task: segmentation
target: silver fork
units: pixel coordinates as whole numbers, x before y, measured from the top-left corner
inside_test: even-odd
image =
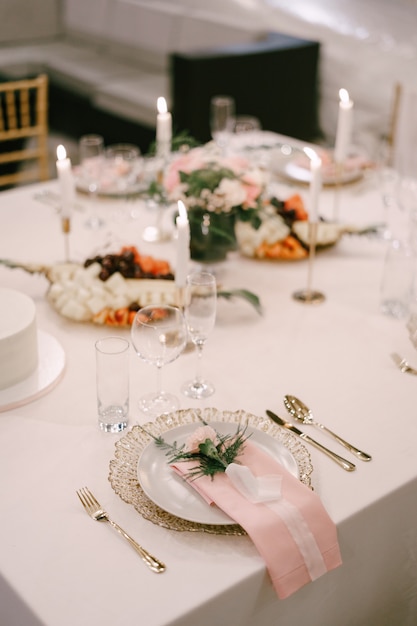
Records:
[[[96,521],[108,521],[114,529],[125,538],[141,557],[144,562],[153,572],[160,573],[165,571],[166,567],[164,563],[163,563],[153,556],[140,545],[130,536],[116,523],[110,519],[108,515],[87,487],[84,487],[76,492],[83,506],[88,514]]]
[[[417,375],[417,369],[411,366],[406,359],[401,357],[400,355],[396,353],[392,353],[391,356],[394,361],[401,371]]]

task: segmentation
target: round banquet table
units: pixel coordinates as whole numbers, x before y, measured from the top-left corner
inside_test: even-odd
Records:
[[[408,337],[406,321],[387,318],[379,312],[379,289],[386,243],[376,237],[345,235],[335,246],[316,252],[312,285],[327,296],[323,304],[312,306],[296,302],[291,294],[307,285],[307,262],[256,261],[233,252],[219,270],[218,279],[225,288],[246,288],[260,296],[264,315],[259,315],[247,301],[219,299],[217,321],[204,350],[203,369],[216,388],[214,396],[200,403],[180,395],[180,385],[195,372],[196,354],[188,351],[162,371],[163,387],[180,396],[182,408],[203,406],[226,410],[243,410],[263,417],[267,408],[285,417],[284,394],[291,393],[305,400],[319,420],[374,457],[370,463],[356,462],[357,470],[349,474],[311,446],[312,484],[337,527],[343,565],[283,601],[276,597],[262,561],[248,537],[174,531],[150,522],[117,495],[108,479],[116,443],[127,434],[103,434],[97,427],[94,343],[98,338],[116,333],[129,338],[129,330],[70,321],[54,310],[46,298],[48,283],[44,276],[0,266],[0,285],[20,290],[35,300],[38,328],[56,338],[65,353],[65,370],[52,387],[29,403],[0,412],[0,555],[0,622],[6,626],[131,626],[141,623],[151,626],[267,625],[352,626],[413,626],[417,621],[417,539],[416,378],[400,372],[389,357],[394,350],[417,363],[417,354]],[[53,264],[64,260],[65,246],[58,213],[53,206],[39,201],[39,194],[58,192],[58,182],[46,182],[0,193],[0,258],[26,263]],[[175,268],[175,241],[147,244],[140,238],[144,229],[156,216],[141,200],[101,198],[98,206],[106,226],[98,232],[85,228],[87,197],[78,194],[69,239],[71,258],[80,262],[102,250],[118,250],[121,245],[136,245],[141,252],[169,260]],[[340,221],[364,227],[381,221],[381,200],[375,175],[368,171],[361,180],[339,188]],[[106,525],[93,524],[82,509],[75,491],[86,484],[114,518],[126,530],[168,565],[165,573],[157,576],[145,568],[134,552]],[[155,386],[155,370],[140,361],[131,350],[131,425],[148,421],[134,409],[140,395]],[[282,198],[298,191],[308,204],[308,189],[293,182],[275,181]],[[328,187],[320,194],[320,215],[331,216],[336,189]],[[344,456],[355,460],[326,435],[306,425],[303,430]],[[173,221],[167,210],[164,223],[168,229]]]

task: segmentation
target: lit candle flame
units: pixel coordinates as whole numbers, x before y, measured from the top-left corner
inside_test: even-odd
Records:
[[[350,97],[348,91],[345,89],[343,88],[339,90],[339,95],[341,102],[348,104],[350,100]]]
[[[65,159],[66,157],[66,151],[64,146],[60,144],[57,148],[57,157],[60,161]]]
[[[158,113],[163,114],[167,113],[167,105],[166,101],[164,97],[158,97],[157,102],[157,107]]]
[[[308,157],[311,161],[317,164],[321,164],[321,160],[316,151],[313,149],[309,147],[304,147],[303,151]]]
[[[179,215],[180,219],[184,221],[188,220],[188,217],[186,208],[184,203],[180,200],[178,202],[178,207]]]

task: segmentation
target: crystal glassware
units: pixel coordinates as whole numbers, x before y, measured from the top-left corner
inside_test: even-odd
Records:
[[[122,337],[111,336],[100,339],[95,343],[96,355],[96,376],[98,419],[100,429],[105,432],[117,433],[127,427],[129,408],[129,341]]]
[[[186,383],[182,386],[182,391],[186,396],[197,399],[208,397],[214,393],[214,386],[202,377],[201,372],[202,355],[204,346],[209,335],[213,328],[215,323],[217,303],[217,289],[215,276],[208,272],[196,272],[187,276],[187,282],[185,290],[185,300],[184,313],[187,324],[188,332],[189,337],[197,349],[197,367],[196,374],[193,380]]]
[[[145,306],[137,312],[131,327],[131,337],[133,346],[138,356],[146,363],[153,365],[157,368],[157,391],[144,395],[139,401],[139,409],[144,413],[153,417],[173,411],[179,408],[179,402],[177,397],[162,390],[161,383],[161,371],[162,367],[176,360],[184,349],[187,339],[187,329],[183,314],[178,308],[167,305],[158,304]]]
[[[212,137],[220,149],[224,152],[228,145],[231,135],[234,131],[235,123],[235,100],[230,96],[214,96],[210,102],[210,127]]]
[[[136,146],[132,144],[124,144],[113,144],[106,148],[105,153],[106,160],[105,173],[108,177],[110,186],[118,193],[122,194],[127,193],[132,186],[136,183],[140,172],[140,149]]]
[[[102,136],[94,134],[89,134],[81,137],[79,141],[79,152],[81,179],[88,191],[91,203],[91,213],[86,222],[87,227],[93,229],[100,229],[105,223],[99,216],[97,212],[97,199],[102,171],[104,156],[104,140]]]
[[[164,230],[163,223],[164,216],[169,206],[164,187],[164,174],[167,164],[167,160],[157,156],[149,156],[144,159],[143,174],[142,179],[144,184],[148,191],[153,188],[153,193],[149,195],[146,201],[146,207],[156,215],[155,224],[146,226],[142,234],[142,239],[149,243],[158,243],[166,241],[171,238],[170,232]]]

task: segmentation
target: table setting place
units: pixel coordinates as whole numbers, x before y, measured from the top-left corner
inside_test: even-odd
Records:
[[[416,601],[405,602],[403,590],[393,593],[393,578],[407,555],[417,548],[414,528],[417,513],[407,489],[417,483],[412,440],[417,431],[411,419],[417,372],[417,297],[415,293],[415,208],[411,200],[388,207],[383,203],[378,163],[352,143],[354,104],[346,89],[341,89],[335,147],[318,146],[263,130],[250,116],[236,116],[236,104],[230,96],[214,97],[211,108],[212,141],[204,145],[173,135],[173,121],[164,98],[157,99],[155,144],[147,155],[132,143],[105,146],[102,136],[91,134],[80,137],[78,163],[74,166],[63,145],[57,146],[57,180],[0,193],[0,222],[4,236],[0,252],[0,438],[4,448],[19,440],[28,444],[37,426],[50,435],[33,443],[35,452],[15,451],[30,460],[18,460],[6,450],[1,466],[11,484],[2,488],[7,522],[2,523],[12,531],[12,519],[18,504],[14,493],[26,473],[30,484],[42,490],[42,501],[51,490],[63,532],[78,541],[61,547],[56,563],[73,551],[67,573],[59,572],[59,585],[53,582],[53,546],[37,526],[36,535],[20,520],[6,550],[0,610],[13,626],[27,613],[28,626],[57,624],[57,608],[60,601],[68,613],[61,624],[135,624],[139,618],[154,626],[186,626],[216,620],[234,625],[392,623],[393,610],[407,626],[417,617]],[[27,532],[36,554],[43,542],[47,563],[41,567],[40,580],[56,599],[49,608],[45,590],[36,598],[22,573],[27,565],[17,545],[19,533]],[[112,598],[111,577],[100,570],[107,550],[127,565],[117,573],[124,585]],[[49,458],[62,456],[53,490],[46,482]],[[410,436],[399,440],[393,417],[400,416]],[[79,616],[91,600],[97,622]],[[115,531],[121,540],[95,530],[102,525]],[[382,600],[371,585],[380,572]],[[81,581],[89,574],[88,593],[81,594]],[[384,551],[388,537],[404,537]],[[86,568],[77,581],[75,562]],[[89,522],[98,535],[90,545]],[[128,550],[136,552],[137,563],[129,561]],[[404,571],[404,589],[411,583]]]

